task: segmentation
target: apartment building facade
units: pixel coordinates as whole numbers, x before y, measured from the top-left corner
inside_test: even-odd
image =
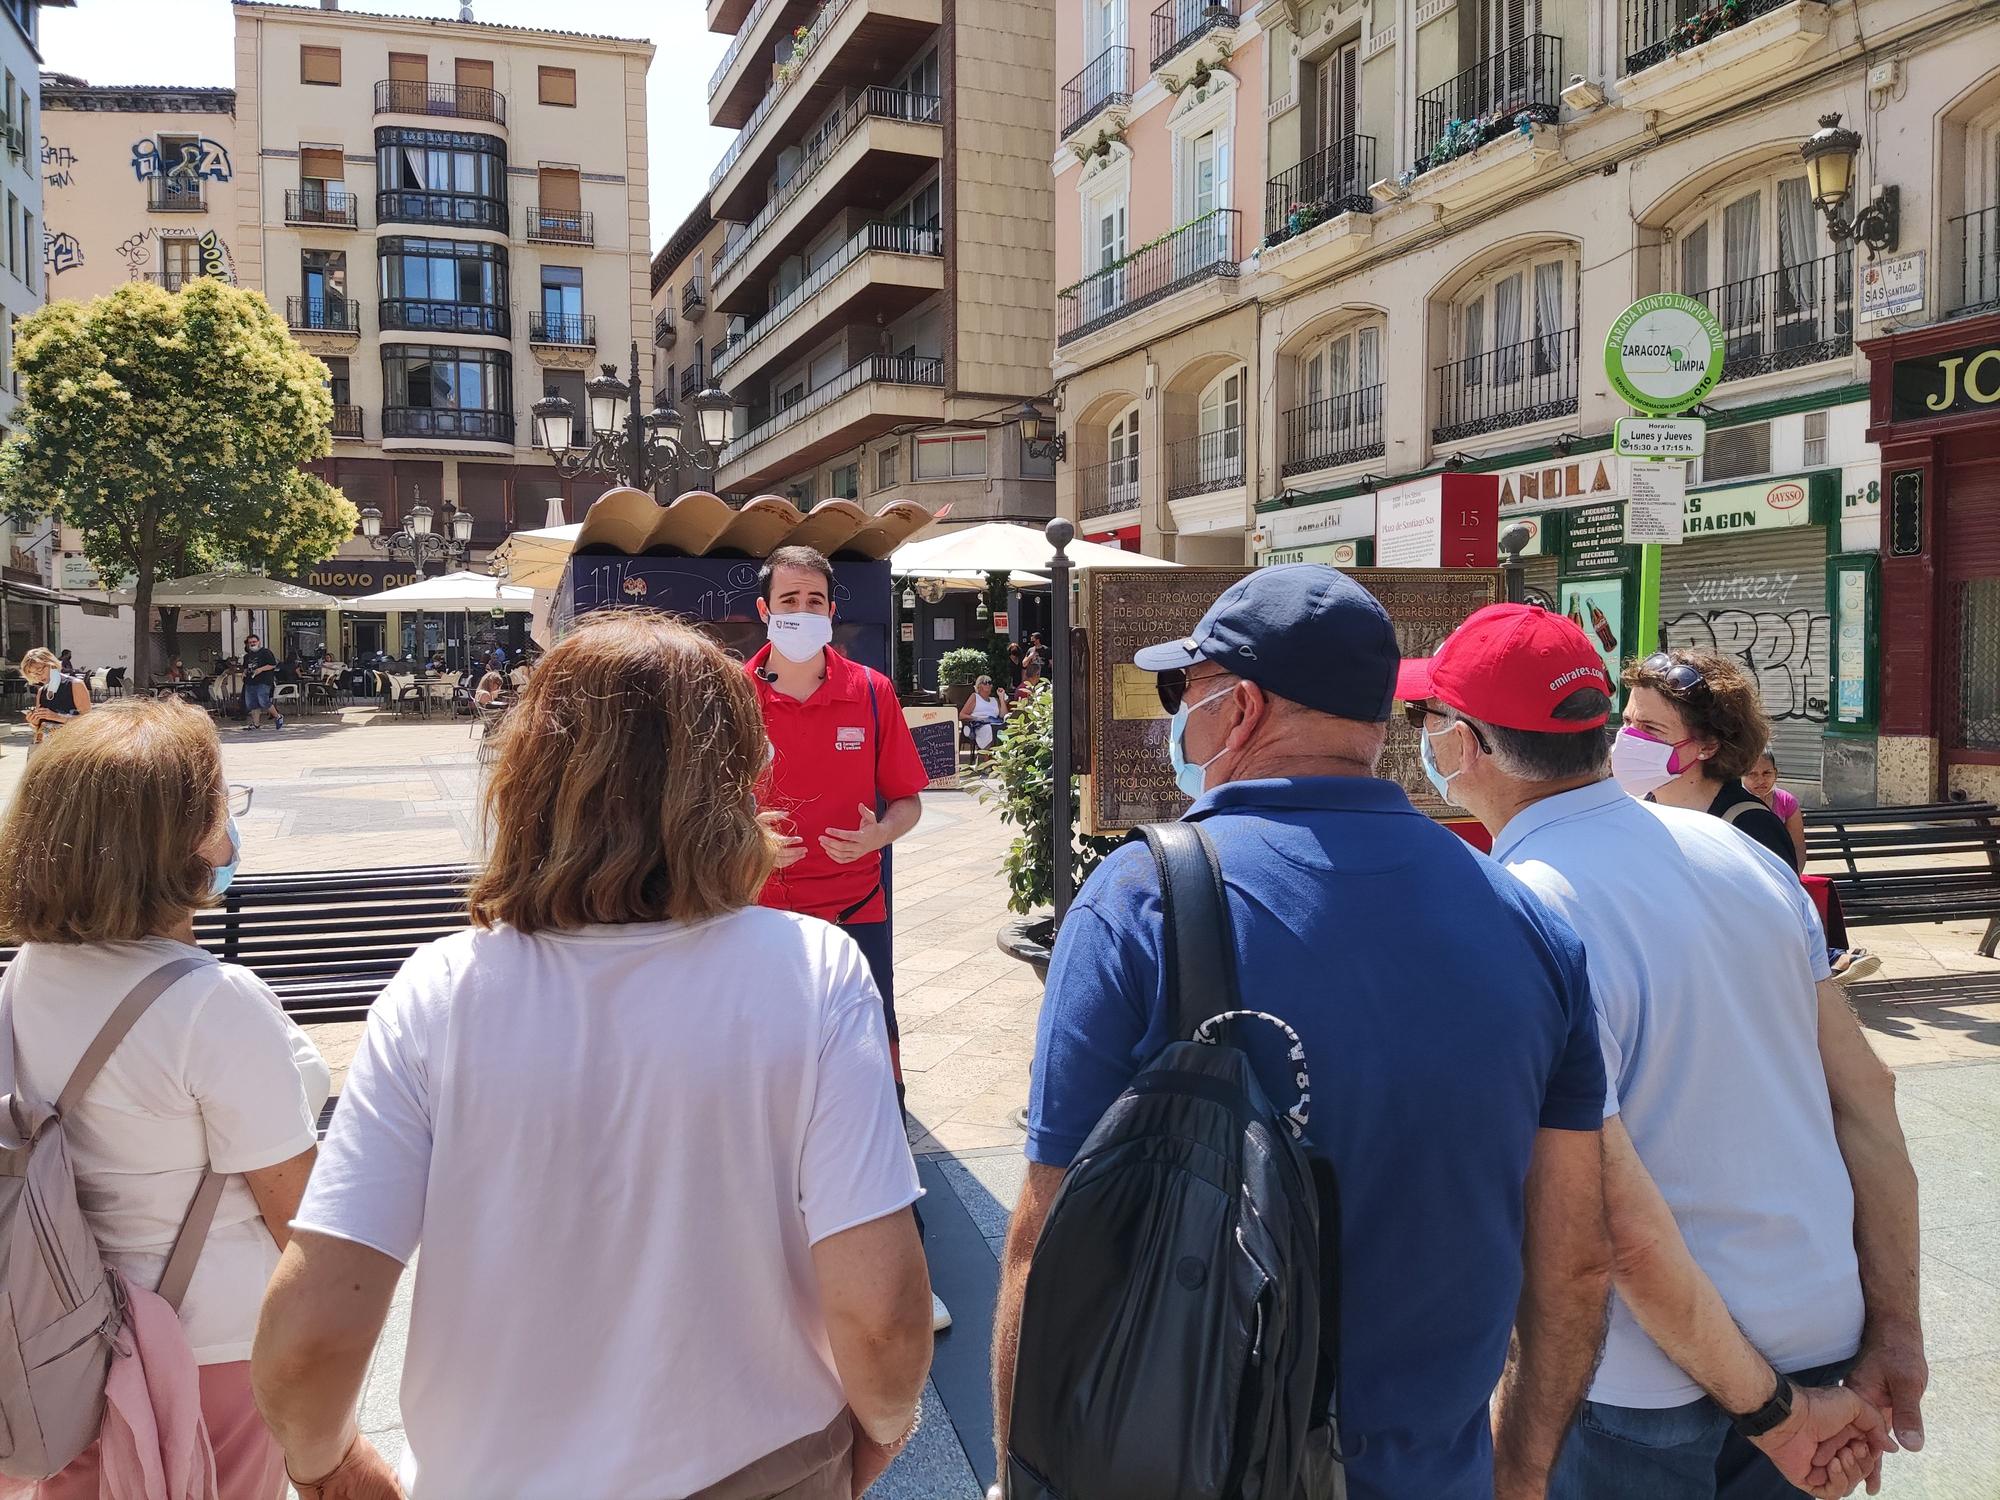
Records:
[[[1376,562],[1382,516],[1451,471],[1495,475],[1504,534],[1521,541],[1532,595],[1593,627],[1612,662],[1667,640],[1736,654],[1757,673],[1785,780],[1811,801],[1910,801],[2000,790],[2000,529],[1995,472],[1973,436],[1990,406],[1959,388],[1945,428],[1898,426],[1888,384],[1899,361],[1978,357],[1989,334],[1966,317],[2000,300],[1995,128],[2000,118],[2000,20],[1971,4],[1873,0],[1839,8],[1809,0],[1710,7],[1640,0],[1268,0],[1236,11],[1195,6],[1209,38],[1229,31],[1235,92],[1260,89],[1261,166],[1239,256],[1211,269],[1185,256],[1148,275],[1128,250],[1106,277],[1077,246],[1078,314],[1059,336],[1056,371],[1076,475],[1060,481],[1061,503],[1086,529],[1134,523],[1147,550],[1179,554],[1187,505],[1171,457],[1187,425],[1168,399],[1177,371],[1239,360],[1247,376],[1243,466],[1251,516],[1231,561]],[[1611,453],[1613,423],[1629,413],[1604,374],[1604,340],[1622,308],[1657,290],[1703,300],[1726,331],[1723,379],[1704,407],[1708,449],[1688,470],[1682,543],[1645,552],[1624,543],[1630,467]],[[1140,130],[1148,95],[1141,83],[1110,157],[1131,148],[1133,224],[1186,182],[1185,138]],[[1924,500],[1907,557],[1886,556],[1884,437],[1911,432]],[[1853,128],[1852,190],[1833,218],[1818,204],[1800,148],[1818,132]],[[1931,624],[1925,646],[1898,654],[1880,625],[1903,593]],[[1885,189],[1895,197],[1894,229],[1869,247],[1845,231]],[[1089,181],[1059,162],[1058,218],[1090,223]],[[1105,31],[1072,3],[1059,26],[1090,45]],[[1226,306],[1255,328],[1251,338],[1203,326]]]
[[[44,214],[39,99],[41,0],[0,0],[0,165],[0,194],[6,205],[6,243],[0,259],[0,441],[12,429],[18,399],[18,379],[12,364],[16,324],[44,302]],[[0,659],[17,662],[25,650],[57,640],[60,632],[56,595],[51,591],[53,539],[45,523],[20,529],[0,520]],[[74,0],[48,0],[56,4],[71,4]]]
[[[728,493],[784,492],[807,504],[835,496],[876,504],[912,498],[959,521],[1042,520],[1054,512],[1053,444],[1025,444],[1009,418],[1022,402],[1048,392],[1054,257],[1049,222],[1054,0],[709,0],[708,26],[734,38],[711,82],[710,119],[739,132],[712,175],[708,209],[722,241],[676,278],[685,320],[693,293],[722,331],[692,348],[682,330],[672,363],[691,388],[711,378],[739,398],[739,432],[723,454],[716,487]]]
[[[693,397],[707,387],[710,356],[729,336],[731,320],[716,307],[710,294],[712,271],[722,253],[731,225],[715,220],[703,198],[653,257],[651,272],[654,384],[686,412]],[[710,477],[691,471],[664,481],[659,487],[665,498],[697,485],[706,485]]]

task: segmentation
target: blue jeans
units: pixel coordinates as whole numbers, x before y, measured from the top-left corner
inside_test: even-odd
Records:
[[[1704,1398],[1684,1406],[1658,1409],[1629,1408],[1586,1402],[1559,1455],[1547,1493],[1549,1500],[1785,1500],[1803,1493],[1790,1484],[1753,1444],[1736,1434],[1728,1418],[1712,1399]],[[1789,1374],[1801,1386],[1836,1385],[1852,1360]]]
[[[273,703],[274,684],[267,678],[246,683],[242,693],[246,711],[255,712],[270,709]]]

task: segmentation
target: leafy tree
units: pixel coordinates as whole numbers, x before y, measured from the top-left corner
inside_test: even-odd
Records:
[[[106,580],[135,575],[135,678],[149,676],[148,638],[155,580],[230,564],[287,574],[329,557],[355,529],[358,513],[339,491],[299,467],[330,452],[331,403],[325,366],[297,344],[260,294],[202,278],[177,295],[138,281],[90,302],[56,301],[19,324],[14,362],[21,382],[20,432],[0,448],[0,505],[18,525],[47,514],[80,532],[91,566]]]

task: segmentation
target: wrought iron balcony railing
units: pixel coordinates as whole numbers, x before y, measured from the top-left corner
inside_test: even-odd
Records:
[[[1433,441],[1448,442],[1577,412],[1579,337],[1575,328],[1547,333],[1438,366],[1438,409]]]
[[[1731,282],[1711,290],[1691,293],[1708,305],[1725,331],[1724,380],[1788,369],[1844,356],[1852,350],[1854,327],[1853,256],[1844,248],[1822,258]]]
[[[510,443],[514,441],[515,419],[511,412],[430,407],[386,406],[382,410],[382,437],[387,438],[413,438]]]
[[[1383,386],[1378,384],[1360,390],[1344,392],[1296,407],[1283,414],[1283,450],[1280,471],[1283,476],[1332,468],[1384,455],[1385,448],[1382,427]]]
[[[702,389],[703,373],[698,366],[691,366],[681,373],[679,381],[679,396],[684,401],[690,400]]]
[[[725,463],[738,459],[795,423],[822,410],[863,385],[874,384],[932,387],[943,387],[944,360],[936,357],[873,355],[865,358],[790,404],[729,444],[722,457]]]
[[[1244,432],[1239,424],[1202,433],[1170,443],[1166,447],[1169,500],[1179,499],[1235,487],[1244,484]]]
[[[1513,128],[1520,118],[1551,124],[1558,118],[1563,79],[1561,38],[1532,33],[1419,97],[1416,114],[1416,154],[1422,164],[1433,167]]]
[[[1067,138],[1108,105],[1130,103],[1132,91],[1133,49],[1127,45],[1106,48],[1061,89],[1061,138]]]
[[[381,330],[482,334],[504,338],[511,337],[510,309],[503,305],[407,298],[382,298],[378,305],[378,319]]]
[[[1166,297],[1214,276],[1237,276],[1239,268],[1239,211],[1220,208],[1175,230],[1168,235],[1058,293],[1058,344],[1093,333]]]
[[[1624,74],[1635,74],[1689,48],[1788,4],[1792,0],[1732,0],[1727,4],[1716,4],[1706,0],[1625,0]]]
[[[1267,182],[1265,229],[1266,240],[1287,238],[1344,212],[1371,213],[1375,204],[1368,187],[1375,179],[1375,138],[1355,135],[1342,138]]]
[[[295,330],[359,334],[360,330],[360,306],[358,300],[334,297],[288,296],[286,300],[287,325]]]
[[[1213,30],[1238,27],[1240,20],[1236,6],[1215,0],[1165,0],[1150,13],[1151,67],[1156,71]]]
[[[335,403],[331,423],[331,432],[334,437],[358,440],[365,437],[362,406],[350,403]]]
[[[690,278],[683,288],[681,302],[682,314],[690,317],[707,306],[707,292],[700,278]]]
[[[1077,494],[1080,519],[1095,519],[1134,508],[1138,505],[1140,496],[1140,472],[1138,455],[1132,455],[1081,468],[1077,471]]]
[[[672,308],[662,308],[655,316],[653,324],[653,341],[656,346],[670,349],[676,341],[676,328]]]
[[[207,209],[202,179],[157,176],[148,180],[147,208],[153,212],[177,212],[200,213]]]
[[[760,240],[775,219],[797,200],[849,137],[869,119],[884,119],[921,124],[942,124],[942,96],[915,93],[873,85],[848,104],[835,126],[816,135],[806,146],[796,171],[774,190],[770,198],[739,235],[726,245],[713,265],[713,275],[718,281]]]
[[[1945,243],[1948,250],[1955,248],[1957,258],[1955,282],[1948,279],[1945,288],[1947,314],[2000,306],[2000,205],[1948,219]]]
[[[285,222],[289,224],[352,228],[358,227],[358,196],[347,189],[334,187],[304,187],[285,191]]]
[[[594,244],[594,216],[588,211],[547,208],[531,204],[526,210],[526,239],[532,243],[551,243],[589,246]]]
[[[596,346],[595,314],[559,314],[537,311],[530,315],[529,343],[588,348]]]
[[[493,88],[410,80],[381,80],[375,85],[375,112],[419,115],[506,124],[506,98]]]
[[[717,376],[763,340],[864,255],[874,251],[925,257],[942,257],[942,230],[934,224],[917,227],[899,224],[875,223],[866,225],[790,293],[742,331],[720,342],[712,353],[712,367]]]
[[[376,197],[378,223],[405,223],[475,228],[504,233],[509,225],[505,200],[474,194],[402,189],[379,190]]]
[[[709,183],[711,189],[718,186],[757,137],[762,126],[808,68],[813,55],[853,0],[827,0],[815,18],[803,43],[795,48],[788,70],[779,73],[712,172]]]

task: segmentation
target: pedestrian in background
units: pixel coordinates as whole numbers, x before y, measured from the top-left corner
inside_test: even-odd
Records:
[[[1339,1186],[1338,1421],[1351,1500],[1486,1500],[1537,1495],[1599,1349],[1607,1282],[1599,1155],[1606,1085],[1580,942],[1519,882],[1414,808],[1398,783],[1377,777],[1400,655],[1382,605],[1336,568],[1309,564],[1263,568],[1225,591],[1187,639],[1141,651],[1136,665],[1157,673],[1175,776],[1214,845],[1227,894],[1243,1006],[1272,1013],[1298,1032],[1312,1076],[1309,1141],[1331,1160]],[[1015,1357],[1034,1246],[1068,1170],[1098,1120],[1172,1036],[1160,882],[1148,852],[1128,844],[1093,871],[1063,923],[1048,975],[1030,1083],[1026,1179],[1008,1231],[995,1333],[996,1440],[1004,1466],[1015,1391]],[[1288,1067],[1265,1083],[1275,1099],[1293,1075]]]
[[[43,647],[35,647],[26,652],[21,663],[22,676],[36,688],[35,701],[23,716],[34,730],[34,745],[40,745],[50,732],[90,712],[93,706],[87,685],[82,679],[65,672],[55,654]]]
[[[258,1397],[303,1494],[370,1500],[403,1492],[356,1426],[354,1405],[403,1267],[420,1250],[401,1387],[408,1444],[399,1481],[418,1499],[677,1496],[708,1500],[847,1500],[880,1473],[914,1428],[931,1348],[923,1256],[907,1209],[921,1191],[894,1096],[881,1004],[857,945],[828,923],[755,905],[779,845],[754,803],[768,748],[752,685],[738,663],[693,628],[660,614],[616,611],[589,617],[550,652],[498,729],[486,801],[493,851],[469,898],[474,927],[419,950],[375,1003],[288,1250],[265,1305],[253,1362]]]
[[[1742,784],[1768,743],[1770,727],[1754,680],[1740,661],[1702,647],[1660,652],[1627,666],[1622,676],[1628,691],[1623,730],[1612,749],[1612,773],[1630,795],[1721,817],[1796,872],[1801,864],[1783,820]]]
[[[1807,859],[1807,842],[1801,806],[1796,796],[1778,784],[1779,770],[1772,747],[1767,744],[1752,768],[1742,778],[1745,789],[1765,803],[1784,824],[1792,842],[1795,866],[1803,871]]]
[[[1043,657],[1037,652],[1030,652],[1022,662],[1020,682],[1013,695],[1014,702],[1025,702],[1045,685]]]
[[[1681,807],[1636,801],[1607,778],[1612,756],[1603,736],[1612,690],[1595,644],[1563,616],[1525,605],[1496,605],[1475,613],[1430,660],[1405,662],[1397,689],[1424,734],[1423,758],[1442,794],[1481,818],[1499,859],[1573,925],[1584,941],[1615,1118],[1606,1120],[1604,1198],[1615,1256],[1617,1300],[1582,1420],[1569,1437],[1548,1489],[1552,1500],[1772,1500],[1798,1492],[1843,1495],[1874,1469],[1890,1423],[1907,1446],[1920,1446],[1924,1366],[1917,1303],[1917,1187],[1895,1113],[1892,1077],[1874,1056],[1830,974],[1818,918],[1798,880],[1713,819]],[[1656,704],[1640,716],[1670,730]],[[1695,723],[1732,722],[1725,708]]]
[[[976,681],[972,692],[961,706],[959,717],[965,736],[975,752],[989,751],[997,740],[1007,714],[1008,702],[1005,695],[997,691],[993,679],[983,673]]]
[[[275,711],[273,704],[279,664],[275,654],[263,646],[259,637],[252,634],[246,637],[242,666],[244,674],[243,700],[247,715],[246,730],[260,729],[263,712],[272,711],[275,730],[283,730],[285,721],[282,714]]]
[[[285,1485],[281,1454],[251,1400],[249,1356],[258,1310],[314,1160],[317,1115],[328,1094],[329,1070],[310,1040],[285,1017],[270,989],[247,969],[217,961],[194,946],[193,916],[229,886],[240,854],[215,731],[205,714],[173,698],[110,704],[59,736],[29,763],[0,837],[0,930],[22,947],[7,971],[0,1024],[10,1025],[19,1090],[53,1100],[115,1009],[154,972],[177,961],[196,960],[137,1020],[63,1122],[82,1207],[107,1264],[148,1292],[159,1285],[184,1219],[208,1172],[224,1174],[214,1214],[177,1311],[199,1371],[199,1405],[216,1461],[219,1500],[276,1500]],[[101,1461],[94,1445],[59,1475],[35,1488],[38,1500],[97,1500]]]

